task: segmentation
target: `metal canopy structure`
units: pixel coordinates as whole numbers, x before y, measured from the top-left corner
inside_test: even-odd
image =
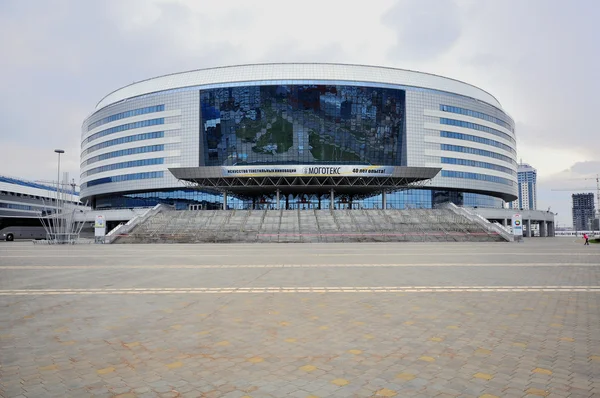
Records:
[[[333,190],[336,195],[347,195],[357,199],[369,197],[386,192],[391,192],[405,189],[418,188],[439,173],[440,168],[391,166],[389,173],[383,176],[368,176],[363,174],[353,175],[287,175],[276,170],[268,175],[251,175],[247,176],[237,175],[224,175],[224,167],[169,168],[170,172],[189,187],[227,193],[242,198],[255,198],[261,196],[272,196],[278,191],[283,195],[296,194],[319,195],[329,194]]]

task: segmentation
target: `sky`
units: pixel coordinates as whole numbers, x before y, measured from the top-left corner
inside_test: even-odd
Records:
[[[538,208],[556,212],[559,226],[571,224],[571,193],[595,191],[596,180],[588,179],[600,172],[600,132],[596,118],[600,109],[600,43],[595,25],[600,18],[600,2],[591,0],[375,0],[370,2],[350,0],[255,1],[155,0],[114,0],[92,1],[70,0],[0,0],[0,174],[35,180],[56,180],[56,147],[65,150],[60,167],[78,182],[81,124],[102,97],[119,87],[158,75],[215,66],[268,62],[330,62],[378,65],[429,72],[465,81],[492,93],[516,122],[518,158],[538,169]],[[558,191],[554,189],[580,189],[573,191]]]

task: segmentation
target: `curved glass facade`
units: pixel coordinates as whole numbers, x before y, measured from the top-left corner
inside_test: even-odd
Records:
[[[344,162],[361,164],[402,165],[402,144],[405,131],[405,91],[381,88],[333,85],[274,85],[270,86],[249,86],[204,90],[200,92],[201,116],[204,144],[204,166],[222,165],[278,163],[326,164],[330,162]]]
[[[217,209],[222,209],[223,199],[219,193],[213,192],[204,192],[192,189],[175,189],[166,191],[153,191],[99,196],[96,200],[95,208],[118,208],[151,207],[161,203],[172,206],[176,209],[181,210],[188,209],[190,205],[196,205],[206,210]],[[387,209],[428,208],[450,201],[461,206],[499,208],[502,204],[502,200],[488,195],[455,191],[441,191],[422,189],[414,189],[386,194]],[[340,209],[352,208],[359,209],[377,209],[382,208],[382,199],[380,194],[372,197],[351,203],[347,196],[341,196],[335,199],[335,208]],[[289,209],[317,209],[319,205],[319,198],[315,196],[293,196],[289,195],[287,203]],[[252,209],[253,201],[230,197],[228,197],[228,209]],[[274,209],[278,206],[274,197],[262,197],[254,205],[260,209]],[[321,197],[321,209],[327,209],[331,206],[327,198]],[[286,207],[286,198],[282,194],[279,205],[281,209]]]

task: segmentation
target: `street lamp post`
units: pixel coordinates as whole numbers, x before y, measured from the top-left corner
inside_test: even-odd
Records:
[[[61,227],[59,217],[60,217],[59,212],[61,210],[60,199],[60,155],[64,153],[65,153],[65,151],[61,149],[55,149],[54,152],[58,154],[58,167],[57,184],[56,207],[56,223],[55,230],[57,234],[61,231]],[[55,236],[55,239],[58,239],[58,236]]]

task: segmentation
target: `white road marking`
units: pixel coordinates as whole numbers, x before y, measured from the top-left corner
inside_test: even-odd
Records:
[[[335,264],[328,263],[324,264],[251,264],[241,265],[237,264],[211,265],[100,265],[1,265],[0,270],[42,270],[51,269],[55,270],[68,269],[82,270],[105,269],[216,269],[259,268],[316,268],[339,267],[564,267],[568,266],[593,267],[599,267],[600,263],[406,263],[402,264],[392,263],[379,263]]]
[[[232,287],[208,288],[147,288],[93,289],[22,289],[0,290],[0,296],[41,295],[95,295],[118,294],[218,294],[241,293],[362,293],[445,293],[468,292],[502,292],[506,293],[517,292],[577,292],[600,293],[600,286],[595,286],[447,286],[443,287],[425,286],[407,287],[403,286],[371,287],[273,287],[238,288]]]
[[[386,253],[378,252],[363,252],[352,253],[326,253],[304,254],[304,256],[321,257],[338,257],[361,256],[401,256],[405,257],[410,256],[416,257],[449,256],[457,255],[464,256],[508,256],[512,255],[519,256],[591,256],[598,257],[600,252],[590,252],[586,253],[578,252],[492,252],[464,251],[466,252],[446,252],[434,253],[422,251],[416,252],[390,252]],[[72,254],[50,254],[46,252],[37,255],[2,255],[2,258],[94,258],[101,256],[104,258],[140,258],[141,253],[134,253],[130,254],[120,253],[113,254],[104,252],[95,254],[86,254],[82,253]],[[230,251],[226,253],[208,253],[204,252],[194,253],[173,253],[157,252],[153,256],[158,257],[246,257],[250,254],[246,252],[237,253]],[[280,253],[272,253],[271,256],[287,256],[287,253],[282,252]],[[145,256],[152,252],[143,252]]]

